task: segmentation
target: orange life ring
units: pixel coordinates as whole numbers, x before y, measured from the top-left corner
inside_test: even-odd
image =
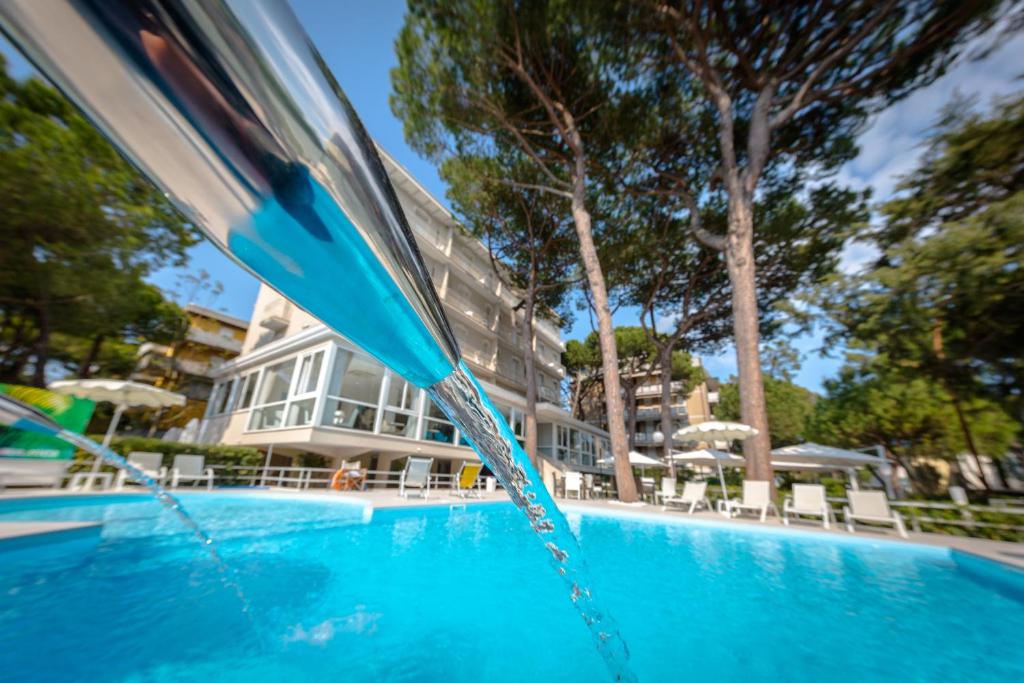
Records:
[[[332,478],[331,486],[333,490],[340,491],[341,489],[341,480],[346,476],[346,472],[343,467],[335,472]]]

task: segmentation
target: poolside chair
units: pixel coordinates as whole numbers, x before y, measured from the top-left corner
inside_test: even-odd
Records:
[[[421,497],[427,498],[430,490],[430,472],[434,458],[427,458],[415,456],[408,456],[404,470],[401,474],[399,482],[399,496],[408,497],[410,489],[417,489]]]
[[[0,457],[0,491],[4,490],[5,486],[33,486],[59,488],[63,482],[68,468],[74,461],[69,459],[54,459],[14,458]]]
[[[640,484],[640,490],[641,500],[649,495],[653,503],[655,501],[656,493],[655,481],[654,477],[645,477],[643,476],[639,478]]]
[[[798,516],[818,517],[822,518],[824,528],[828,530],[833,519],[832,509],[826,498],[826,492],[824,486],[816,484],[793,484],[793,497],[787,497],[784,502],[783,509],[783,524],[788,525],[790,515]]]
[[[688,506],[687,514],[692,514],[698,506],[703,505],[706,509],[710,510],[711,506],[706,494],[708,485],[707,482],[685,482],[684,489],[681,495],[668,497],[663,496],[662,500],[664,505],[678,504],[684,506]]]
[[[848,504],[842,509],[848,532],[855,533],[855,521],[872,522],[893,525],[902,538],[907,538],[907,534],[902,517],[898,512],[891,510],[888,500],[884,492],[878,491],[851,491],[847,492]]]
[[[483,462],[478,462],[464,461],[453,480],[454,487],[456,495],[464,498],[472,496],[478,498],[482,497],[479,488],[479,475],[483,467]]]
[[[568,498],[570,493],[574,492],[577,499],[582,499],[582,473],[572,471],[564,473],[564,497]]]
[[[771,499],[770,481],[746,480],[743,483],[743,494],[741,500],[729,499],[724,502],[726,514],[733,515],[745,511],[751,511],[759,514],[761,523],[765,521],[770,508],[778,518],[779,512],[777,507]]]
[[[671,499],[677,497],[677,483],[674,478],[666,477],[661,478],[661,489],[655,492],[656,503],[659,497],[664,505],[667,499]]]
[[[204,456],[193,454],[180,454],[175,456],[170,473],[171,488],[177,488],[181,482],[192,482],[196,484],[205,481],[208,490],[212,490],[214,479],[214,470],[208,467],[204,468],[205,461]]]
[[[127,459],[129,463],[140,470],[159,484],[163,485],[167,478],[168,471],[166,467],[162,465],[163,453],[134,451],[129,453]],[[129,483],[127,472],[123,469],[118,471],[116,482],[116,489],[123,489],[126,483]]]

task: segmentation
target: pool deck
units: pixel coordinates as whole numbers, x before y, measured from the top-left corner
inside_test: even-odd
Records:
[[[762,524],[755,518],[728,518],[714,512],[702,511],[690,515],[678,510],[651,504],[625,504],[608,500],[572,500],[559,499],[558,503],[565,510],[660,522],[744,528],[755,531],[826,535],[875,541],[893,541],[948,548],[1003,563],[1024,570],[1024,543],[1014,543],[930,533],[908,532],[908,539],[901,539],[893,529],[858,525],[856,534],[850,534],[841,522],[828,530],[812,520],[797,520],[786,526],[772,515]],[[270,487],[266,489],[220,489],[215,492],[257,496],[323,499],[362,504],[382,509],[496,504],[510,501],[506,493],[500,491],[480,498],[465,499],[451,495],[446,491],[434,491],[427,499],[415,497],[401,498],[393,488],[359,492],[338,492],[322,490],[297,491],[293,489]],[[95,523],[31,522],[0,522],[0,544],[12,538],[24,542],[35,536],[41,542],[73,537],[77,534],[99,531],[101,525]],[[80,492],[49,489],[9,489],[0,494],[0,501],[18,498],[138,495],[139,488],[124,491]]]

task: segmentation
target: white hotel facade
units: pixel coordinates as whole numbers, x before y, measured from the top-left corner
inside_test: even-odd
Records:
[[[267,286],[261,285],[241,354],[217,369],[214,387],[200,431],[201,442],[249,446],[265,451],[273,447],[273,464],[283,466],[302,453],[324,455],[333,466],[355,459],[370,470],[399,470],[409,454],[432,456],[436,473],[455,472],[462,461],[478,459],[454,427],[422,391],[395,374]],[[492,271],[486,248],[462,228],[451,215],[389,155],[381,154],[466,361],[521,438],[525,405],[525,374],[523,356],[527,343],[534,349],[538,379],[538,439],[541,455],[560,468],[597,472],[596,461],[609,452],[606,432],[570,416],[560,405],[560,386],[565,374],[560,358],[564,346],[557,326],[544,318],[534,320],[535,339],[522,338],[517,294],[504,287]]]

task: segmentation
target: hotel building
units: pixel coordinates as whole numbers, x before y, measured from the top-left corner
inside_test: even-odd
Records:
[[[454,472],[462,461],[477,459],[460,433],[424,393],[265,285],[261,286],[240,355],[217,368],[214,388],[200,432],[200,441],[273,449],[274,465],[285,465],[297,455],[311,453],[326,457],[331,466],[356,459],[369,470],[399,470],[409,454],[434,457],[436,473]],[[539,316],[534,322],[534,339],[523,339],[518,297],[494,275],[486,248],[455,221],[451,214],[386,153],[381,154],[466,361],[518,436],[523,437],[525,401],[524,351],[528,344],[535,354],[538,386],[538,440],[540,452],[555,468],[597,471],[596,461],[609,451],[606,432],[576,419],[560,407],[560,388],[565,375],[560,356],[564,348],[557,323]]]

